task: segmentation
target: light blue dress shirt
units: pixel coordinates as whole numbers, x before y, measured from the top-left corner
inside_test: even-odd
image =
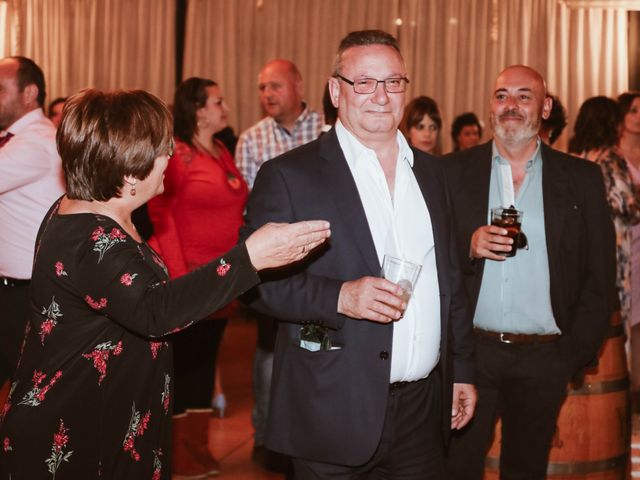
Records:
[[[485,260],[483,277],[474,318],[474,326],[488,331],[528,334],[552,334],[561,333],[555,321],[551,307],[549,271],[545,231],[542,183],[542,160],[539,139],[538,146],[532,158],[527,162],[525,179],[515,197],[515,208],[524,212],[521,227],[528,240],[529,250],[519,249],[514,257],[509,257],[503,261]],[[494,143],[493,147],[488,210],[488,223],[490,223],[490,210],[494,207],[505,206],[503,196],[501,165],[508,165],[508,161],[501,157]]]

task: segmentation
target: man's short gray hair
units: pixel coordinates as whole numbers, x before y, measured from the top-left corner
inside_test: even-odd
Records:
[[[333,63],[333,75],[339,73],[343,54],[347,49],[360,46],[383,45],[391,47],[397,51],[401,55],[401,51],[397,39],[387,32],[380,30],[361,30],[352,32],[345,37],[341,41]]]

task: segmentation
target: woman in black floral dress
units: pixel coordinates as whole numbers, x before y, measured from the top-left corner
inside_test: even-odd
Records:
[[[160,100],[143,91],[107,93],[88,89],[71,98],[65,107],[64,120],[58,132],[58,145],[67,182],[67,194],[51,208],[38,234],[31,288],[32,315],[9,397],[3,409],[0,430],[0,479],[170,479],[169,460],[171,432],[172,352],[164,335],[184,328],[217,309],[259,282],[256,270],[275,267],[301,259],[329,235],[327,222],[268,225],[221,257],[184,277],[169,282],[162,260],[141,240],[130,220],[131,211],[161,192],[172,139],[170,114]]]

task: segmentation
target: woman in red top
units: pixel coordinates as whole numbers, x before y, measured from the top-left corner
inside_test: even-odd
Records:
[[[168,268],[171,278],[176,278],[208,262],[236,244],[249,189],[237,169],[229,152],[213,135],[227,126],[228,109],[217,84],[210,80],[192,77],[182,82],[176,90],[174,101],[174,118],[175,152],[165,173],[164,193],[148,203],[149,215],[154,228],[154,234],[149,243],[160,252]],[[211,455],[207,446],[208,421],[210,414],[210,403],[214,383],[216,354],[231,308],[228,306],[210,316],[210,321],[204,321],[174,336],[175,397],[174,414],[174,473],[193,478],[219,473],[219,464]]]

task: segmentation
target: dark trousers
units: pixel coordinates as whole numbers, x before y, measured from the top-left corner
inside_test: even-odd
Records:
[[[186,409],[196,409],[211,408],[211,400],[215,379],[215,368],[218,349],[225,328],[227,323],[227,319],[205,319],[172,336],[174,348],[174,376],[175,380],[174,397],[174,414],[184,413]]]
[[[0,285],[0,386],[14,375],[24,338],[25,330],[27,324],[29,320],[30,306],[29,293],[29,283],[16,286],[4,285]]]
[[[506,344],[493,339],[476,338],[476,384],[478,392],[478,402],[474,417],[464,430],[453,433],[447,456],[447,476],[449,480],[481,480],[483,476],[485,457],[491,443],[498,414],[502,421],[502,438],[500,462],[500,479],[545,479],[550,447],[555,430],[559,410],[566,396],[567,386],[570,376],[570,367],[560,359],[558,343],[524,344]]]
[[[373,456],[364,466],[352,467],[315,462],[293,458],[294,480],[347,479],[377,480],[388,479],[419,480],[439,480],[444,478],[444,459],[441,414],[441,387],[438,373],[434,371],[427,379],[402,385],[398,388],[390,388],[386,413],[380,442]],[[361,399],[366,403],[366,398]]]

